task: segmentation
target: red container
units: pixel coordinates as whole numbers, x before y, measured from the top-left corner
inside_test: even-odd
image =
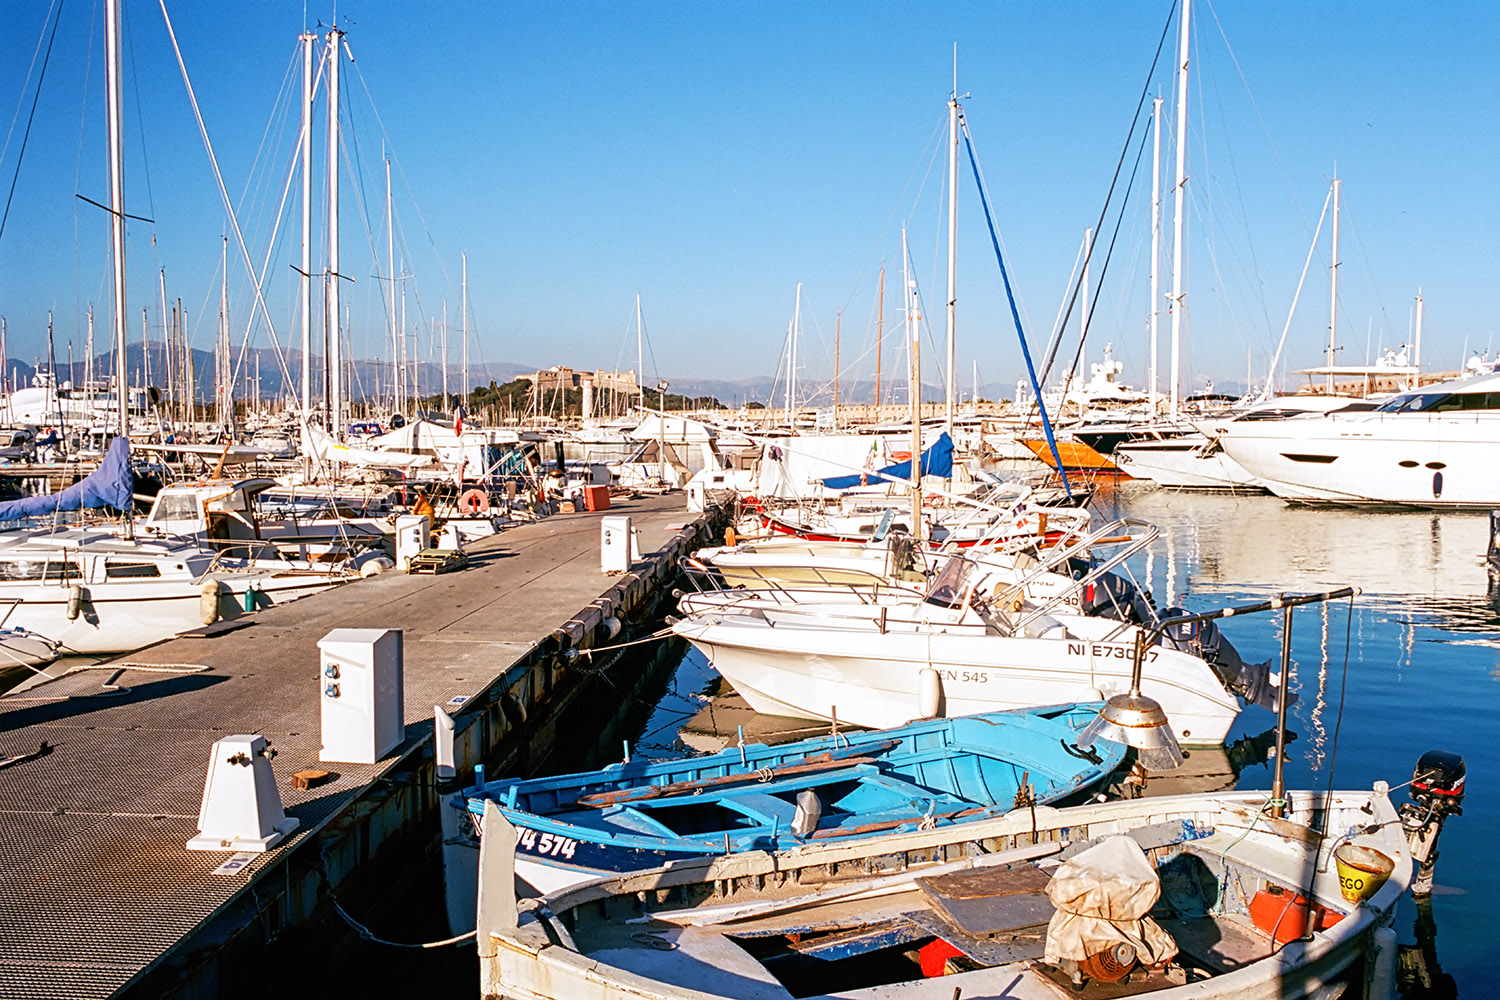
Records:
[[[606,510],[610,508],[610,500],[609,487],[605,485],[591,485],[584,487],[584,506],[587,511],[593,512]]]
[[[1311,909],[1312,930],[1324,930],[1338,922],[1343,915],[1315,903],[1311,903],[1302,895],[1273,889],[1258,891],[1250,903],[1250,915],[1255,926],[1273,939],[1277,947],[1298,939],[1308,932],[1309,914]]]

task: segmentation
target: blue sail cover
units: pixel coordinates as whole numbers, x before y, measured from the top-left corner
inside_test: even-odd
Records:
[[[121,510],[130,510],[133,500],[133,480],[130,464],[128,439],[124,436],[115,436],[101,465],[87,477],[57,493],[31,497],[0,503],[0,521],[10,521],[26,517],[51,515],[58,512],[109,506]]]
[[[907,460],[881,469],[874,473],[825,478],[823,482],[827,488],[840,490],[875,482],[884,482],[892,479],[909,481],[911,462]],[[953,444],[949,435],[945,432],[921,455],[920,469],[922,476],[950,477],[952,472]]]

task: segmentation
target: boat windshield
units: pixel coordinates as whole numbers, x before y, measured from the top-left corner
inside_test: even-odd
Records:
[[[952,556],[945,562],[924,599],[929,603],[950,608],[958,607],[965,599],[976,565],[962,556]]]

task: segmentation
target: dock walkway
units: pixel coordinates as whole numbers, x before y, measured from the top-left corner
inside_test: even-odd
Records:
[[[204,638],[181,638],[0,697],[0,759],[44,751],[0,769],[0,997],[103,997],[121,993],[190,994],[224,970],[210,968],[240,924],[293,923],[308,916],[325,892],[369,862],[379,844],[436,802],[431,771],[433,705],[449,705],[459,716],[459,759],[545,752],[547,716],[585,674],[558,652],[606,643],[612,617],[626,618],[673,576],[676,557],[707,538],[707,520],[683,511],[681,495],[631,501],[610,512],[633,516],[644,557],[627,576],[604,576],[599,563],[599,517],[558,515],[513,528],[470,548],[467,570],[435,576],[382,575],[261,612],[247,625]],[[406,742],[378,765],[321,764],[319,639],[339,627],[403,629]],[[288,842],[231,873],[216,872],[231,855],[184,850],[194,835],[211,744],[219,738],[240,733],[265,735],[277,753],[273,763],[282,802],[301,824]],[[303,767],[335,771],[336,780],[310,790],[294,791],[288,777]],[[397,768],[424,769],[422,780],[403,784],[390,776]]]

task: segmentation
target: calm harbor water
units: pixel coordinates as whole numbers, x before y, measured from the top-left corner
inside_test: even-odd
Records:
[[[1424,941],[1437,940],[1426,969],[1436,988],[1407,997],[1499,997],[1500,938],[1489,902],[1500,895],[1500,853],[1492,854],[1490,841],[1500,816],[1500,797],[1492,785],[1500,752],[1500,597],[1491,592],[1483,557],[1489,536],[1485,514],[1370,512],[1289,506],[1272,497],[1178,493],[1130,481],[1098,493],[1092,505],[1101,516],[1134,516],[1160,526],[1162,537],[1130,564],[1137,582],[1150,588],[1159,607],[1180,606],[1194,613],[1262,600],[1278,593],[1310,593],[1357,586],[1358,598],[1295,608],[1292,619],[1292,688],[1299,696],[1289,712],[1289,728],[1296,733],[1285,770],[1288,789],[1367,788],[1378,779],[1399,787],[1410,780],[1416,760],[1430,748],[1462,754],[1470,775],[1463,816],[1450,819],[1443,833],[1431,909],[1404,902],[1395,925],[1403,945],[1417,942],[1419,918]],[[631,743],[637,752],[656,757],[685,753],[675,728],[702,704],[701,694],[717,687],[716,674],[690,651],[652,717]],[[1283,616],[1277,611],[1218,623],[1247,661],[1280,657]],[[1231,738],[1255,736],[1275,727],[1273,713],[1254,707],[1243,713]],[[1272,780],[1270,765],[1261,762],[1241,769],[1236,788],[1268,791]]]

